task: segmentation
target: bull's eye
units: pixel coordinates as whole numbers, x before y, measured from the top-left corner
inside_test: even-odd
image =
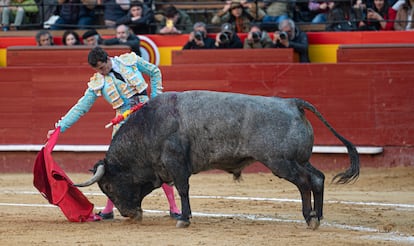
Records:
[[[103,186],[103,190],[107,192],[110,192],[111,190],[111,186],[108,184],[104,184]]]

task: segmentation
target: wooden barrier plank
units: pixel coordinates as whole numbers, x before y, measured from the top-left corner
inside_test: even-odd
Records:
[[[89,66],[87,60],[88,54],[91,48],[90,46],[85,46],[82,45],[78,46],[47,46],[43,47],[33,46],[12,46],[7,48],[7,67],[18,66],[48,66],[85,65]],[[101,46],[107,51],[110,56],[117,56],[131,51],[130,47],[122,45],[116,45],[112,46]]]
[[[288,48],[284,49],[237,49],[237,52],[233,49],[219,49],[197,50],[172,50],[172,65],[185,64],[207,64],[230,63],[267,63],[290,62],[294,62],[294,54],[293,49]]]
[[[294,63],[275,63],[187,65],[161,66],[164,91],[177,91],[197,89],[236,92],[255,95],[260,95],[303,98],[313,103],[334,127],[339,132],[357,145],[399,146],[414,145],[414,129],[410,123],[413,119],[414,89],[412,82],[414,78],[413,62],[409,63],[308,64]],[[77,100],[86,88],[86,83],[91,74],[91,69],[84,66],[39,66],[35,67],[22,67],[4,68],[0,70],[0,86],[6,89],[4,93],[0,90],[0,113],[6,117],[0,123],[0,128],[4,130],[0,136],[0,143],[9,144],[41,144],[47,131]],[[109,143],[111,132],[103,127],[113,116],[113,112],[104,100],[100,97],[89,113],[70,129],[68,134],[62,134],[59,144],[104,144]],[[315,130],[315,143],[321,145],[342,145],[312,114],[306,113]],[[72,71],[76,76],[69,77],[64,71]],[[19,71],[29,75],[16,78]],[[12,89],[14,84],[23,90]],[[13,120],[20,121],[13,125]],[[21,106],[15,107],[19,102]]]
[[[414,61],[414,44],[343,44],[338,47],[337,54],[337,63],[350,62],[410,62]]]

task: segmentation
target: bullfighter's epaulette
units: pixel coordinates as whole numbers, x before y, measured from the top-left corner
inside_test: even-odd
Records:
[[[119,61],[123,64],[127,66],[129,66],[133,65],[137,63],[138,57],[134,52],[129,53],[123,54],[119,56]]]
[[[104,78],[101,74],[97,73],[95,73],[90,79],[90,81],[88,83],[88,87],[93,90],[99,97],[101,94],[101,89],[103,88],[104,84]]]

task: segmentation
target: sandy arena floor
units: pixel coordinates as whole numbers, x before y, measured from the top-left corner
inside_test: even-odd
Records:
[[[32,174],[0,174],[0,245],[170,245],[343,245],[414,245],[414,167],[398,167],[396,168],[362,169],[359,180],[355,184],[341,185],[330,184],[330,180],[336,172],[325,172],[327,179],[325,190],[324,220],[317,231],[308,230],[301,214],[301,206],[299,194],[295,186],[268,173],[244,174],[243,182],[234,182],[229,174],[199,174],[192,176],[190,193],[193,216],[192,223],[188,229],[175,228],[175,221],[167,217],[167,202],[160,188],[145,198],[143,203],[144,217],[142,224],[133,223],[128,219],[121,217],[117,211],[115,220],[100,222],[76,223],[68,222],[59,208],[48,204],[32,185]],[[95,205],[96,212],[103,206],[106,200],[96,185],[81,189]],[[80,182],[90,177],[86,174],[68,173],[74,182]]]

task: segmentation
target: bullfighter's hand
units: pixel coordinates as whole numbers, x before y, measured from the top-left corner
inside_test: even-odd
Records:
[[[51,135],[55,132],[55,129],[51,129],[53,130],[49,130],[47,133],[47,139],[49,139]]]

